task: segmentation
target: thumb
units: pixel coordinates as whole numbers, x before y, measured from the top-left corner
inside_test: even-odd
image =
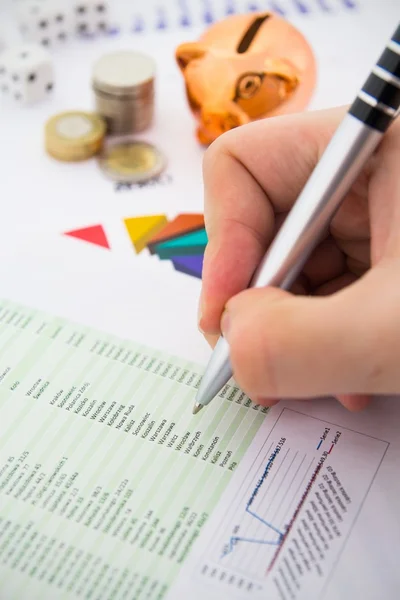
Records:
[[[331,296],[321,297],[294,296],[282,290],[269,288],[244,291],[228,302],[221,323],[221,330],[230,347],[231,363],[236,382],[251,398],[300,398],[330,395],[339,396],[374,394],[395,394],[400,392],[400,321],[397,316],[400,303],[400,265],[374,269],[355,283]]]

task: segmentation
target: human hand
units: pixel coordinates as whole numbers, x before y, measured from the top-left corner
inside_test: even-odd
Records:
[[[209,147],[204,158],[205,220],[209,241],[205,253],[198,325],[212,346],[222,331],[229,344],[234,379],[255,402],[270,406],[281,398],[300,399],[334,395],[350,410],[360,410],[369,403],[372,394],[400,394],[400,122],[393,123],[332,221],[329,234],[316,248],[290,292],[271,288],[246,290],[255,269],[316,164],[347,109],[340,108],[268,119],[240,127],[224,134]]]

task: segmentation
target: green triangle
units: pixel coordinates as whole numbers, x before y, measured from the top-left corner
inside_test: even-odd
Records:
[[[207,234],[205,229],[204,229],[187,234],[183,235],[178,238],[164,242],[155,245],[155,252],[158,253],[158,250],[174,249],[178,250],[184,247],[195,246],[206,247],[208,240]]]

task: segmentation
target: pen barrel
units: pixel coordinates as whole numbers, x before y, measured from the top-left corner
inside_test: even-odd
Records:
[[[289,289],[299,274],[314,248],[329,230],[329,224],[345,196],[364,167],[366,162],[375,149],[383,135],[379,130],[369,128],[352,115],[347,114],[336,131],[319,162],[287,217],[254,275],[251,287],[260,287],[271,286]]]
[[[400,101],[400,24],[399,24],[364,84],[357,97],[350,108],[349,113],[367,125],[384,133],[393,120],[399,115]]]
[[[260,287],[271,286],[289,289],[301,271],[313,250],[329,230],[329,225],[338,208],[380,141],[384,133],[400,111],[400,24],[396,29],[365,83],[327,147],[322,157],[286,219],[253,277],[250,287]]]

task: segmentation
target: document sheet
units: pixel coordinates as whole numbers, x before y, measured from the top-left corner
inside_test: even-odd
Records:
[[[93,598],[163,598],[170,587],[265,417],[266,409],[256,408],[238,387],[228,386],[224,393],[228,402],[216,402],[195,420],[192,415],[193,400],[200,378],[198,366],[178,359],[11,303],[1,302],[0,309],[0,593],[1,599],[82,597]]]
[[[4,299],[0,304],[0,592],[1,600],[79,598],[148,600],[192,598],[319,598],[328,584],[388,450],[388,440],[298,410],[286,404],[271,411],[256,405],[231,381],[212,404],[194,418],[192,408],[202,369],[196,364]],[[392,598],[396,574],[386,578],[387,596]],[[356,571],[358,556],[351,567]]]

